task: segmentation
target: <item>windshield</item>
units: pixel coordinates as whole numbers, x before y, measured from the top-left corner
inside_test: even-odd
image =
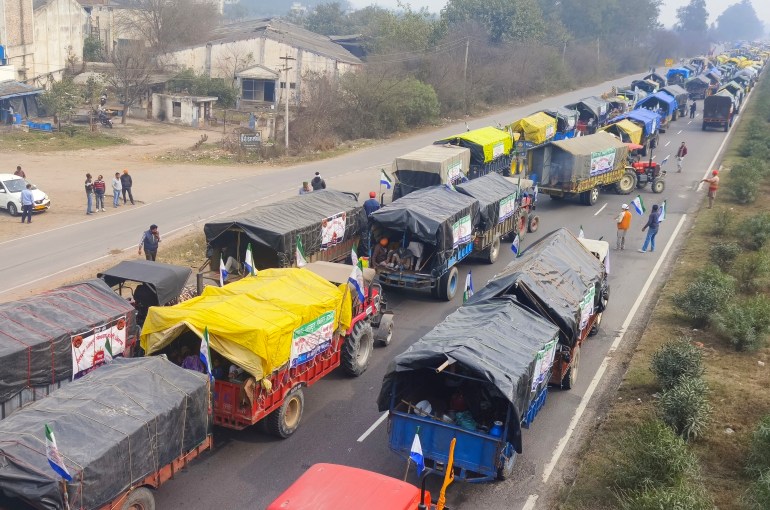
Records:
[[[14,179],[3,181],[3,183],[7,190],[11,193],[17,193],[22,191],[26,186],[26,180],[19,178],[18,179]]]

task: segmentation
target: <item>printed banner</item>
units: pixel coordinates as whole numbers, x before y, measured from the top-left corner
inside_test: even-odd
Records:
[[[516,194],[512,194],[507,197],[501,200],[499,204],[499,223],[501,223],[515,213],[517,199]]]
[[[608,149],[603,151],[593,152],[591,155],[591,166],[590,175],[593,176],[603,174],[611,171],[614,167],[616,153],[615,149]]]
[[[73,379],[82,375],[87,371],[124,352],[127,339],[127,319],[123,317],[79,334],[71,336],[71,342],[73,366]],[[105,352],[105,346],[109,340],[109,351]]]
[[[592,314],[594,313],[595,287],[592,287],[583,299],[580,306],[581,308],[581,313],[580,330],[583,330],[586,326]]]
[[[334,331],[335,311],[330,311],[325,313],[316,319],[297,328],[293,333],[290,358],[291,367],[295,367],[304,363],[310,360],[330,347]]]
[[[531,391],[535,391],[540,384],[544,382],[549,375],[555,356],[557,341],[554,339],[543,347],[537,354],[535,368],[533,375],[533,379]]]
[[[549,124],[548,126],[547,124],[545,131],[546,139],[549,139],[555,136],[556,129],[555,125],[551,124]]]
[[[505,150],[504,147],[504,142],[497,142],[493,147],[493,159],[495,159],[503,155]]]
[[[322,221],[321,236],[321,251],[328,249],[342,242],[344,238],[346,226],[346,212],[341,212]]]
[[[452,184],[456,184],[461,181],[462,177],[462,161],[457,161],[450,164],[447,170],[447,183]]]
[[[472,231],[470,214],[461,218],[453,224],[452,230],[453,234],[453,248],[456,248],[460,245],[470,242]]]

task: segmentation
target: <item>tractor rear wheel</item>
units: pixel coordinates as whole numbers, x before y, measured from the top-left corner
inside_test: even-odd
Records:
[[[266,426],[269,433],[283,439],[290,437],[298,427],[302,417],[304,406],[304,395],[301,387],[297,386],[288,393],[286,395],[280,408],[272,412],[266,419]]]
[[[633,169],[627,168],[624,174],[621,178],[615,185],[615,190],[617,194],[626,195],[630,194],[637,185],[637,177],[636,173]]]
[[[354,377],[360,376],[367,368],[371,360],[374,343],[374,336],[371,324],[368,320],[360,320],[354,325],[351,333],[345,340],[342,346],[341,358],[341,362],[345,372]]]

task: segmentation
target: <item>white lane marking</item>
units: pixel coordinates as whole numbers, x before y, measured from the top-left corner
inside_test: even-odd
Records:
[[[667,147],[671,142],[669,141],[668,140],[664,146],[665,147]]]
[[[728,132],[728,136],[725,137],[722,143],[719,147],[714,157],[704,173],[703,179],[708,178],[717,160],[720,156],[725,145],[730,137]],[[702,189],[705,182],[701,181],[696,189],[696,192],[700,192]],[[721,164],[719,168],[721,170]]]
[[[388,415],[388,411],[384,411],[375,423],[368,428],[357,440],[357,442],[362,442],[383,422],[384,422]]]
[[[688,126],[690,123],[691,125],[693,121],[691,119],[688,123]]]
[[[656,159],[657,156],[655,155],[653,155],[651,159],[654,159],[652,160]]]
[[[94,259],[89,260],[80,264],[75,265],[53,273],[50,273],[44,276],[24,283],[11,288],[0,291],[0,294],[2,294],[45,280],[49,278],[78,268],[107,258],[112,255],[105,255]]]
[[[536,501],[539,497],[539,495],[530,495],[526,501],[525,505],[522,508],[522,510],[534,510]]]
[[[606,203],[593,215],[596,216],[598,215],[607,207],[608,203]]]
[[[679,130],[677,133],[677,135],[681,134],[682,132],[682,130]]]
[[[687,216],[685,213],[680,219],[665,247],[623,323],[620,328],[619,332],[581,400],[572,418],[565,434],[560,440],[549,463],[545,467],[542,478],[542,483],[547,483],[567,445],[608,366],[613,354],[619,346],[652,284],[675,240],[679,234]],[[532,508],[538,497],[537,493],[529,496],[523,508]]]

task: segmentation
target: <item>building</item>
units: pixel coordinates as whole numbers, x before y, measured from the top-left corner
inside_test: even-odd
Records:
[[[211,97],[154,93],[152,96],[152,118],[164,122],[194,127],[202,127],[209,124],[211,118],[212,106],[219,99],[216,97]]]
[[[9,114],[11,107],[15,116],[18,115],[20,119],[34,118],[38,116],[37,96],[42,93],[43,89],[12,80],[0,81],[0,123],[5,124],[10,124]]]

